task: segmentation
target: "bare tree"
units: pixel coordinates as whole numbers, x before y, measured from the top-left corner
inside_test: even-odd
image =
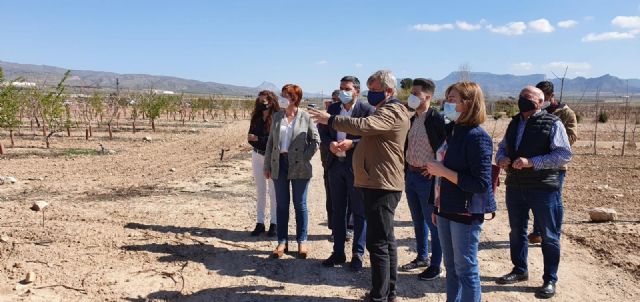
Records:
[[[460,83],[461,82],[470,82],[471,80],[471,65],[468,63],[464,63],[459,66],[458,74]]]
[[[599,104],[600,88],[598,87],[596,92],[595,111],[595,126],[593,142],[594,149],[593,152],[594,155],[597,155],[597,133],[599,118]]]
[[[627,93],[625,97],[626,99],[625,104],[624,117],[624,121],[623,140],[622,145],[621,156],[624,156],[625,154],[626,137],[627,131],[627,124],[629,112],[630,108],[629,109],[630,101],[629,88],[628,79],[627,82]]]
[[[565,71],[562,78],[559,78],[552,70],[552,73],[557,79],[561,80],[561,84],[560,93],[559,101],[560,103],[562,102],[563,94],[564,83],[568,69],[568,66],[566,66],[565,69]]]

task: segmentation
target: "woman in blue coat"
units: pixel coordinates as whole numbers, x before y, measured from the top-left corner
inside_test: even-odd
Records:
[[[446,279],[447,301],[457,301],[472,302],[481,301],[481,292],[479,270],[477,256],[480,232],[485,213],[495,212],[495,200],[493,196],[491,177],[492,173],[492,153],[493,143],[490,137],[480,126],[486,120],[486,112],[484,98],[481,88],[474,82],[459,82],[449,87],[446,92],[446,101],[444,105],[445,116],[451,121],[448,126],[448,133],[446,141],[436,154],[437,161],[428,163],[425,172],[436,177],[435,198],[435,212],[432,218],[437,226],[447,274]]]

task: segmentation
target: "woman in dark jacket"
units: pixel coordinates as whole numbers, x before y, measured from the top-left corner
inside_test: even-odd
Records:
[[[434,224],[437,224],[446,269],[447,301],[481,302],[481,290],[477,255],[480,233],[485,213],[495,212],[495,201],[493,196],[491,179],[493,142],[490,137],[480,126],[486,119],[485,103],[481,88],[475,83],[467,82],[460,82],[449,87],[446,92],[445,115],[451,122],[448,126],[449,133],[446,141],[436,154],[437,161],[428,163],[426,173],[436,176]]]
[[[266,90],[262,90],[256,100],[253,111],[251,115],[251,121],[248,136],[248,142],[253,147],[252,158],[252,168],[257,190],[257,222],[255,228],[251,233],[252,236],[257,236],[265,232],[265,215],[267,190],[269,194],[270,208],[270,225],[267,236],[272,237],[276,235],[276,226],[277,216],[275,190],[273,181],[264,177],[263,169],[264,163],[264,156],[272,122],[273,113],[280,110],[276,96],[272,91]]]

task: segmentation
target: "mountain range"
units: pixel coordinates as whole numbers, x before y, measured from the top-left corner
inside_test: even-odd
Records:
[[[627,82],[629,93],[640,93],[640,79],[623,79],[607,74],[602,76],[592,78],[578,77],[571,79],[565,78],[564,85],[563,95],[571,97],[580,97],[584,95],[587,98],[593,98],[598,88],[602,96],[623,96],[627,94]],[[556,96],[558,96],[561,85],[561,80],[556,78],[552,79],[547,78],[544,74],[518,75],[506,74],[494,74],[486,72],[472,72],[467,76],[470,80],[478,83],[489,97],[506,96],[512,96],[516,94],[526,85],[534,85],[541,81],[548,80],[554,84]],[[442,80],[436,81],[436,93],[441,95],[448,86],[458,81],[462,78],[460,72],[453,72]]]
[[[197,94],[217,94],[239,96],[255,96],[260,91],[266,89],[278,92],[279,88],[275,84],[265,81],[256,87],[250,87],[186,79],[176,77],[141,74],[121,74],[109,72],[82,70],[71,70],[71,76],[67,81],[68,86],[80,88],[98,88],[108,90],[116,90],[116,78],[121,90],[134,90],[154,89]],[[640,79],[621,79],[611,75],[607,74],[599,77],[591,78],[579,77],[571,79],[565,79],[563,95],[577,97],[584,95],[592,97],[599,87],[602,96],[619,96],[626,95],[628,82],[629,88],[629,93],[640,94]],[[548,78],[543,74],[520,75],[504,74],[495,74],[487,72],[470,72],[467,77],[480,85],[487,96],[491,98],[510,96],[515,96],[525,85],[533,85]],[[22,77],[25,81],[48,85],[55,85],[61,78],[67,69],[57,67],[42,65],[22,64],[0,61],[0,67],[4,70],[5,78],[11,79]],[[445,88],[458,81],[462,78],[460,72],[453,72],[441,80],[435,80],[436,86],[436,96],[441,96]],[[321,94],[305,93],[305,98],[319,98]],[[550,79],[556,85],[556,95],[560,87],[560,79]]]

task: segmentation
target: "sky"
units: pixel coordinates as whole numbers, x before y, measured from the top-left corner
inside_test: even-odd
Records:
[[[390,69],[398,77],[424,77],[439,80],[466,63],[473,72],[524,74],[543,73],[553,78],[552,71],[560,76],[569,65],[567,77],[596,77],[607,73],[623,78],[640,78],[640,0],[512,0],[404,1],[335,1],[331,0],[311,1],[278,0],[246,1],[83,0],[34,1],[30,0],[0,0],[0,60],[18,63],[49,65],[75,69],[174,76],[183,78],[254,87],[267,80],[279,86],[289,83],[299,84],[305,92],[326,92],[338,88],[340,77],[354,74],[364,83],[370,74],[379,69]]]

